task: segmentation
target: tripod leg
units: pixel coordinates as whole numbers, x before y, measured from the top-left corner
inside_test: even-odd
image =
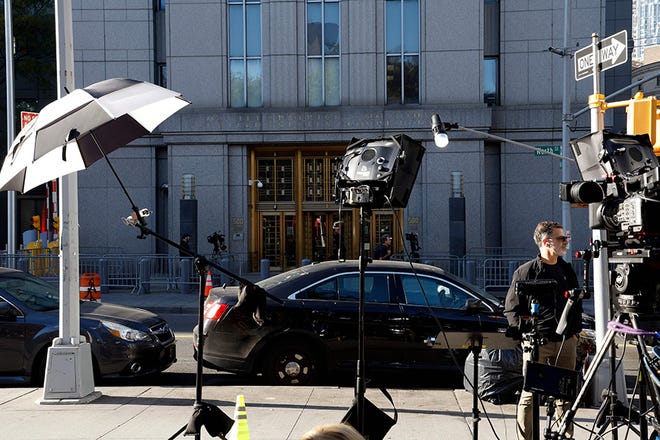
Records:
[[[478,363],[479,355],[483,342],[483,338],[478,336],[477,340],[472,340],[473,366],[473,380],[472,384],[473,392],[473,406],[472,410],[473,420],[473,439],[478,440],[478,426],[480,419],[480,413],[478,405],[478,385],[479,381],[478,372]]]
[[[584,383],[570,409],[565,412],[560,426],[558,432],[560,438],[565,435],[569,425],[572,423],[575,413],[586,393],[589,385],[594,377],[614,337],[615,333],[613,329],[608,329],[604,339],[602,347],[597,351],[590,365],[585,374]]]

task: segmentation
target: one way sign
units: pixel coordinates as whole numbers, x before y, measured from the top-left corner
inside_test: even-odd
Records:
[[[598,71],[604,71],[624,63],[628,61],[627,38],[627,31],[624,30],[602,40],[598,43],[600,47],[598,51],[598,61],[600,64]],[[575,52],[574,58],[575,68],[575,78],[577,82],[594,74],[593,44],[590,45]]]

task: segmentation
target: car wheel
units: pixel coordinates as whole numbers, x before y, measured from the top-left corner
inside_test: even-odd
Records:
[[[315,382],[318,372],[318,358],[316,353],[308,344],[300,343],[285,342],[285,343],[278,344],[269,350],[264,359],[263,366],[263,372],[264,376],[269,383],[275,385],[309,385]]]
[[[44,384],[46,366],[47,358],[47,353],[48,347],[44,347],[35,357],[30,375],[31,383],[33,386],[37,386],[42,387]]]

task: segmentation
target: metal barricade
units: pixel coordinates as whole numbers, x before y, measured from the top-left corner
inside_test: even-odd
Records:
[[[101,289],[105,294],[111,289],[130,289],[132,293],[147,293],[154,290],[178,291],[184,293],[195,293],[199,284],[199,275],[193,266],[193,259],[161,254],[148,255],[128,254],[82,254],[79,258],[80,273],[99,273],[101,280]],[[533,257],[529,255],[508,256],[480,254],[458,257],[450,255],[421,255],[418,261],[439,267],[450,273],[499,296],[503,296],[510,285],[513,273],[518,266]],[[59,256],[44,249],[39,252],[33,250],[24,250],[14,255],[0,253],[0,265],[9,267],[9,262],[15,262],[16,268],[51,281],[57,281],[59,276]],[[208,260],[236,275],[249,278],[247,254],[223,253],[219,255],[205,255]],[[239,283],[222,271],[210,267],[214,286],[235,285]],[[572,263],[581,285],[584,260],[572,259]],[[402,254],[396,254],[391,259],[406,260],[406,256]],[[588,284],[593,285],[591,273]]]
[[[102,292],[106,292],[112,288],[137,290],[139,285],[138,263],[139,255],[116,255],[111,254],[107,255],[102,255],[98,256],[98,272],[101,278],[101,288]]]
[[[509,257],[487,258],[483,260],[482,267],[482,278],[483,282],[482,287],[487,291],[500,293],[505,292],[510,286],[513,274],[517,267],[530,259],[530,256],[520,256],[516,257]]]

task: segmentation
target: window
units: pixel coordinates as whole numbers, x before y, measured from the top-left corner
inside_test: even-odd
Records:
[[[410,104],[419,103],[419,9],[418,0],[386,0],[386,66],[387,104]]]
[[[336,300],[338,296],[337,293],[337,285],[336,278],[332,278],[332,279],[324,281],[309,288],[300,292],[296,297],[296,299],[304,299],[327,300]]]
[[[322,282],[302,291],[296,295],[296,299],[306,299],[335,300],[350,301],[359,301],[359,274],[348,274],[339,276]],[[390,302],[388,274],[365,274],[365,302],[369,302],[386,303]]]
[[[307,0],[307,102],[309,106],[331,106],[340,104],[340,49],[339,0]]]
[[[453,309],[464,309],[466,304],[467,299],[472,298],[465,291],[452,284],[442,280],[425,277],[421,277],[417,278],[411,275],[402,275],[401,282],[407,304],[416,305],[427,305],[432,306]]]
[[[263,185],[258,191],[258,200],[261,202],[290,202],[294,200],[293,195],[293,160],[289,158],[259,158],[257,164],[257,171],[258,179]]]
[[[229,65],[230,87],[230,107],[259,107],[263,106],[262,91],[262,80],[263,76],[262,67],[261,24],[261,2],[257,0],[229,0]]]
[[[157,69],[158,77],[157,84],[161,86],[162,87],[167,88],[167,65],[164,63],[157,63]]]
[[[334,179],[337,174],[338,165],[338,161],[334,160],[334,157],[312,157],[308,158],[304,158],[304,174],[303,178],[304,192],[304,200],[310,202],[334,202],[333,196],[335,183]]]
[[[483,96],[484,102],[490,106],[499,104],[499,76],[500,36],[500,4],[499,0],[484,0],[484,51],[483,74]]]
[[[388,303],[390,302],[389,286],[387,274],[365,274],[365,302]]]
[[[484,65],[483,74],[484,102],[490,105],[495,105],[498,101],[498,81],[499,83],[498,74],[499,64],[497,58],[484,58]]]

